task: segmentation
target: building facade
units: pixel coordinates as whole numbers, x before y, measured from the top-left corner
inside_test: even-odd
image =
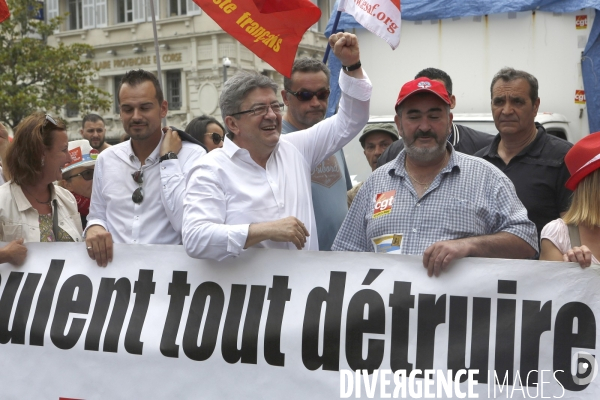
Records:
[[[161,73],[164,95],[170,106],[166,123],[182,128],[194,117],[204,114],[212,115],[221,121],[218,100],[224,79],[239,70],[254,70],[270,77],[282,87],[284,77],[225,32],[191,0],[154,1]],[[120,120],[116,94],[121,77],[129,70],[141,68],[157,73],[157,61],[155,52],[150,0],[45,0],[46,18],[67,14],[61,27],[49,40],[50,45],[61,43],[67,45],[78,42],[91,45],[94,51],[88,55],[98,70],[93,79],[93,84],[111,94],[113,101],[112,109],[98,112],[105,120],[107,128],[107,141],[116,142],[124,133]],[[323,14],[319,22],[305,33],[298,49],[297,57],[311,57],[322,59],[327,43],[324,32],[334,0],[313,0],[321,9]],[[75,110],[66,109],[64,115],[68,123],[69,139],[74,140],[80,138],[79,132],[82,116]]]

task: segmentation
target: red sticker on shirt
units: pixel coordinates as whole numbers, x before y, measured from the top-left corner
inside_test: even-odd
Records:
[[[393,203],[396,191],[392,190],[375,195],[375,205],[373,213],[373,219],[391,213]]]

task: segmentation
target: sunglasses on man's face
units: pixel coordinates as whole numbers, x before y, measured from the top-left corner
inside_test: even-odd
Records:
[[[65,179],[69,180],[75,177],[80,176],[84,179],[84,180],[89,181],[93,179],[94,171],[94,169],[89,169],[80,173],[72,175]]]
[[[223,136],[218,133],[214,133],[205,133],[205,135],[211,135],[214,144],[217,145],[222,141],[224,141],[224,136]]]
[[[294,92],[286,89],[286,91],[296,97],[300,101],[304,102],[312,100],[315,95],[319,101],[327,100],[330,94],[330,89],[322,89],[315,92],[309,91],[303,90],[305,91],[298,91]]]

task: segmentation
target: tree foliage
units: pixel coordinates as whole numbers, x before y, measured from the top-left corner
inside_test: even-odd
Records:
[[[61,43],[54,47],[47,44],[47,39],[58,27],[62,22],[61,16],[46,23],[35,18],[39,11],[41,2],[34,0],[8,0],[11,17],[0,25],[0,120],[13,128],[25,117],[34,111],[41,110],[58,114],[67,107],[84,112],[92,110],[108,110],[111,104],[107,93],[92,85],[91,78],[95,71],[91,61],[84,56],[94,49],[86,44],[79,43],[68,45]]]

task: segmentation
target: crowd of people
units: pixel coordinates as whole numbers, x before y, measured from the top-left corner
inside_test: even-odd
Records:
[[[114,259],[114,243],[183,245],[190,257],[220,260],[237,256],[250,247],[303,250],[378,252],[420,255],[429,276],[437,276],[462,257],[488,257],[572,261],[586,267],[600,262],[600,134],[591,134],[574,145],[550,135],[534,120],[540,104],[537,78],[526,72],[504,67],[493,77],[490,88],[491,109],[498,132],[496,137],[453,123],[452,109],[457,105],[449,75],[438,69],[428,67],[402,86],[395,105],[395,123],[367,125],[372,85],[361,65],[357,37],[345,32],[330,36],[330,46],[343,65],[339,80],[342,95],[336,115],[325,118],[330,89],[330,70],[315,59],[297,59],[282,91],[268,76],[240,70],[225,83],[219,100],[222,122],[205,115],[192,119],[183,131],[160,125],[169,108],[155,75],[145,70],[133,70],[124,75],[118,90],[120,118],[128,140],[112,146],[105,142],[106,125],[101,117],[91,113],[82,120],[81,139],[69,143],[64,122],[45,113],[34,113],[17,125],[10,145],[6,129],[0,126],[0,151],[3,162],[0,202],[1,240],[10,243],[0,250],[0,262],[23,264],[27,251],[24,242],[84,241],[89,257],[104,267]],[[368,179],[353,189],[342,149],[357,134],[372,172]]]

